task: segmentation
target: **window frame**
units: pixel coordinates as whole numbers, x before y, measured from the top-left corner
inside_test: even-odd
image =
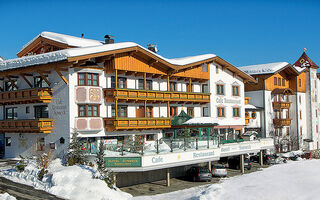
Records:
[[[202,72],[209,72],[209,67],[208,63],[204,63],[203,65],[202,63]]]
[[[49,109],[47,105],[38,105],[34,106],[34,116],[36,119],[43,118],[49,118]],[[41,108],[40,117],[37,117],[37,116],[39,113],[38,114],[37,109],[38,109]],[[44,113],[43,108],[47,108],[47,115],[45,115],[45,111]]]
[[[6,119],[11,120],[16,120],[18,117],[17,107],[8,107],[10,108],[6,108],[5,113],[6,116],[5,117]],[[10,117],[8,117],[8,111],[11,110],[12,116]]]
[[[225,117],[225,107],[217,107],[217,117],[221,117],[219,118]]]
[[[203,107],[202,110],[202,117],[209,117],[209,107]],[[205,115],[205,109],[207,109],[207,115]]]
[[[216,84],[216,94],[219,95],[225,95],[224,88],[224,84]]]
[[[187,114],[191,117],[193,118],[194,116],[194,107],[187,107]]]
[[[44,79],[40,76],[36,76],[32,78],[34,78],[33,84],[34,82],[33,87],[34,88],[48,88],[50,87]],[[46,78],[49,76],[45,75]]]
[[[79,72],[78,75],[78,86],[99,86],[99,73],[83,72]],[[80,75],[84,75],[84,79],[80,79]],[[80,84],[80,80],[84,80],[84,84]],[[90,80],[88,77],[89,74],[91,76]],[[91,81],[91,84],[89,84],[89,80]],[[96,84],[93,83],[96,81]],[[93,78],[96,77],[96,79]]]
[[[236,85],[232,85],[232,96],[240,96],[240,86]]]
[[[170,117],[174,117],[178,115],[178,107],[176,106],[170,106]]]
[[[233,107],[233,117],[237,117],[237,118],[241,116],[240,112],[240,108],[238,107]]]
[[[277,82],[278,84],[277,80],[277,77],[274,77],[274,85],[278,85]]]
[[[100,117],[100,105],[98,104],[79,104],[78,107],[78,117]],[[94,116],[95,111],[94,108],[96,108],[96,110],[97,114],[95,115]],[[89,115],[89,114],[89,109],[91,113],[91,115]],[[84,108],[84,110],[80,109],[83,108]],[[84,112],[84,115],[81,113]]]

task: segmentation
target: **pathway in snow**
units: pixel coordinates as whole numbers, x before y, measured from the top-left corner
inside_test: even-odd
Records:
[[[320,160],[308,160],[304,161],[293,161],[286,164],[276,165],[263,169],[264,170],[227,179],[218,184],[214,184],[206,186],[196,187],[188,189],[160,195],[135,197],[134,200],[144,200],[148,199],[157,200],[169,199],[180,200],[255,200],[293,200],[291,199],[300,200],[318,200],[320,192]]]

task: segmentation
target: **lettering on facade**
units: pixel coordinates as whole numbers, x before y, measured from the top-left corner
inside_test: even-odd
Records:
[[[66,113],[67,107],[60,98],[54,98],[56,99],[52,99],[52,108],[51,106],[53,114],[54,115],[65,115]]]
[[[163,162],[163,158],[160,156],[158,157],[152,157],[152,163],[162,163]]]
[[[106,167],[141,167],[141,158],[139,157],[106,157],[105,159],[105,163]]]
[[[224,98],[217,98],[216,101],[216,103],[226,103],[237,104],[241,104],[241,100],[230,99]]]
[[[197,153],[193,153],[193,158],[198,158],[207,157],[214,156],[214,151],[210,151],[212,152],[205,152]]]
[[[243,146],[239,146],[239,150],[247,150],[251,149],[251,145],[241,145]]]

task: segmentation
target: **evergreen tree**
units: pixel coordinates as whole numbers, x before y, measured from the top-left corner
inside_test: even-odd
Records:
[[[82,146],[80,139],[79,140],[77,131],[74,131],[72,134],[72,136],[71,141],[69,145],[68,158],[68,165],[71,166],[77,164],[85,164],[86,160],[87,160],[86,157],[85,153],[82,149],[81,150]]]
[[[103,140],[100,140],[98,151],[96,154],[97,158],[96,157],[97,171],[99,172],[99,176],[96,178],[98,178],[105,181],[111,189],[112,188],[114,187],[114,175],[112,171],[106,168],[104,158],[104,145]]]

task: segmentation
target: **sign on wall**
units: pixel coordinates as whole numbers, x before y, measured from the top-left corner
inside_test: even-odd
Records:
[[[141,157],[105,157],[105,163],[106,167],[141,167]]]

